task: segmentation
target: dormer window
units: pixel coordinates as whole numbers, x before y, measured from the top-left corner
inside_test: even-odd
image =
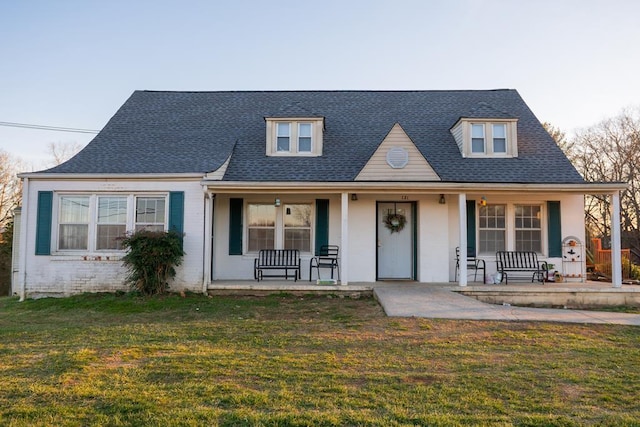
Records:
[[[484,124],[471,124],[471,150],[473,154],[480,153],[485,153],[485,139]]]
[[[464,158],[465,157],[517,157],[517,121],[513,119],[468,119],[462,118],[450,129]]]
[[[277,134],[276,136],[277,152],[289,152],[290,150],[291,123],[284,122],[286,123],[277,123]]]
[[[266,118],[267,135],[266,154],[269,156],[318,156],[322,155],[323,118],[301,119],[272,119]]]

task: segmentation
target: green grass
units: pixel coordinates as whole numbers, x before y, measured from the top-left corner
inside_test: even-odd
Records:
[[[129,295],[86,295],[63,299],[30,300],[20,303],[14,298],[0,298],[0,425],[19,426],[137,426],[144,425],[297,426],[318,425],[391,426],[520,425],[525,426],[640,425],[640,328],[627,326],[469,321],[387,318],[373,299],[344,299],[333,296],[207,297],[192,295],[145,298]]]

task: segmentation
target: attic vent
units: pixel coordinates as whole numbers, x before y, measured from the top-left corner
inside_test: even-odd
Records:
[[[397,169],[401,169],[405,167],[408,163],[409,159],[409,155],[407,150],[401,147],[392,147],[387,153],[386,160],[388,165],[392,168]]]

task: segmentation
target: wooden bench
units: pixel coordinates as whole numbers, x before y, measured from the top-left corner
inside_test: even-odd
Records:
[[[264,249],[259,251],[258,257],[254,261],[254,278],[259,281],[266,277],[283,277],[287,279],[291,276],[296,282],[300,277],[300,259],[299,250],[295,249]],[[280,274],[271,274],[265,275],[263,270],[277,270],[284,271],[284,275]],[[290,276],[290,271],[293,275]]]
[[[547,261],[538,261],[537,252],[523,251],[497,251],[496,256],[497,271],[502,275],[501,283],[503,279],[507,285],[509,273],[531,273],[531,282],[537,280],[544,283],[544,279],[548,270]]]

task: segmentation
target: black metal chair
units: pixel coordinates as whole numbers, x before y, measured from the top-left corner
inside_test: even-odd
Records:
[[[479,270],[482,271],[483,284],[487,283],[486,282],[486,264],[484,259],[477,258],[474,249],[468,246],[467,250],[466,261],[467,271],[472,270],[474,271],[474,281],[478,280],[477,279],[477,274]],[[460,266],[460,248],[456,246],[456,266],[455,275],[454,281],[457,281],[457,276]]]
[[[339,246],[335,245],[322,245],[319,252],[319,255],[311,258],[309,272],[309,282],[312,278],[312,271],[315,267],[318,279],[321,279],[320,274],[320,269],[323,268],[331,269],[331,279],[334,279],[334,270],[337,270],[337,276],[339,281],[340,279],[339,252]]]

